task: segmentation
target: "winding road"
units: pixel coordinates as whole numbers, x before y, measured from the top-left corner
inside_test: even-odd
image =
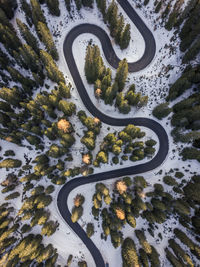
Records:
[[[101,42],[103,51],[108,62],[112,67],[117,68],[120,61],[114,51],[110,40],[106,32],[98,26],[90,24],[80,24],[72,29],[67,35],[63,46],[65,58],[75,84],[83,103],[88,110],[94,117],[98,117],[103,123],[114,126],[125,126],[129,124],[133,124],[136,126],[143,126],[153,130],[158,137],[159,141],[159,149],[156,155],[153,159],[146,163],[96,174],[85,177],[79,177],[71,180],[64,185],[59,192],[57,200],[58,209],[63,218],[84,243],[91,253],[97,267],[105,267],[105,263],[99,250],[89,237],[88,238],[86,233],[78,223],[72,223],[71,218],[71,214],[67,205],[67,200],[69,195],[72,190],[79,186],[87,184],[129,175],[133,175],[150,171],[162,164],[166,157],[169,149],[169,145],[167,133],[159,123],[151,119],[141,117],[120,119],[108,116],[98,110],[92,102],[88,94],[81,78],[73,56],[72,47],[74,41],[80,34],[87,33],[91,33],[98,37]],[[141,70],[148,66],[154,58],[156,50],[155,40],[151,32],[129,3],[127,0],[118,0],[118,2],[143,36],[145,43],[145,51],[141,59],[136,62],[128,63],[129,72],[136,72]]]

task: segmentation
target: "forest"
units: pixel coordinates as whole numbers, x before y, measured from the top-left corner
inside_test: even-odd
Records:
[[[200,6],[200,0],[178,0],[174,1],[146,0],[128,1],[146,22],[152,16],[150,27],[158,44],[158,29],[164,31],[172,47],[175,43],[178,56],[173,55],[178,63],[178,70],[174,80],[170,77],[176,67],[168,64],[169,73],[165,74],[165,86],[160,82],[160,91],[167,87],[166,96],[153,100],[149,90],[144,90],[142,82],[146,79],[147,83],[152,79],[148,72],[150,66],[138,73],[129,73],[129,57],[135,42],[131,35],[135,30],[133,23],[128,17],[117,0],[0,0],[0,175],[0,266],[8,267],[23,266],[37,266],[90,267],[93,263],[87,255],[86,249],[75,240],[73,231],[58,212],[57,201],[59,190],[68,183],[81,177],[85,179],[93,175],[132,166],[143,165],[154,160],[159,149],[159,138],[146,127],[128,123],[122,127],[106,124],[87,110],[82,101],[63,56],[63,42],[65,37],[75,25],[87,23],[100,24],[110,39],[116,51],[123,54],[116,69],[110,66],[102,53],[102,47],[94,40],[85,40],[81,53],[84,57],[81,72],[84,76],[84,85],[90,98],[94,96],[96,108],[103,112],[103,107],[109,107],[104,113],[112,118],[122,118],[147,117],[161,124],[169,136],[169,155],[159,168],[143,174],[125,175],[112,179],[84,185],[72,193],[69,199],[70,220],[75,225],[79,225],[94,244],[108,249],[124,267],[198,266],[200,259],[200,176],[198,170],[200,162]],[[93,11],[97,16],[98,23],[87,18]],[[114,257],[108,260],[109,266],[113,267],[116,263]],[[158,54],[150,65],[158,61],[161,49],[157,49]],[[99,249],[106,259],[106,251]]]

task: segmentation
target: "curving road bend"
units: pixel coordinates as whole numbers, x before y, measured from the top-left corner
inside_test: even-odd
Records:
[[[85,177],[79,177],[69,181],[62,187],[58,194],[57,203],[60,213],[66,222],[81,239],[89,250],[92,255],[97,267],[105,267],[105,263],[99,250],[78,223],[72,223],[71,218],[71,214],[67,205],[67,200],[69,195],[72,190],[81,185],[92,183],[115,178],[120,176],[133,175],[146,172],[154,169],[163,163],[166,157],[169,149],[169,145],[167,133],[159,123],[151,119],[139,117],[137,118],[132,118],[120,119],[107,116],[96,108],[88,95],[76,65],[72,50],[73,41],[81,34],[86,33],[91,33],[98,37],[101,42],[103,51],[108,62],[112,67],[117,68],[120,60],[116,55],[114,51],[110,40],[106,32],[96,25],[88,24],[80,24],[72,29],[67,35],[63,46],[65,58],[75,84],[83,103],[88,110],[94,117],[98,117],[101,121],[109,125],[118,126],[125,126],[129,124],[133,124],[137,126],[143,126],[153,130],[158,137],[160,146],[156,155],[153,159],[146,163],[96,174]],[[141,59],[136,62],[128,63],[129,68],[129,72],[134,72],[142,70],[151,63],[155,55],[156,47],[155,40],[151,32],[129,3],[127,0],[118,0],[118,2],[141,33],[145,42],[145,51]]]

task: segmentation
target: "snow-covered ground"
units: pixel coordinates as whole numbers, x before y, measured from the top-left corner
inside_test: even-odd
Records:
[[[101,48],[99,40],[94,36],[87,34],[82,35],[77,38],[74,43],[73,48],[74,55],[80,72],[87,89],[92,100],[99,109],[109,115],[115,117],[151,117],[152,109],[159,103],[163,101],[168,91],[169,86],[180,76],[181,54],[179,50],[179,41],[175,38],[174,42],[169,41],[174,35],[174,31],[168,32],[156,20],[153,4],[154,0],[150,0],[149,6],[139,9],[135,9],[153,33],[156,41],[156,56],[149,66],[140,72],[128,75],[127,86],[132,83],[136,83],[136,91],[141,92],[149,97],[149,102],[147,106],[139,110],[132,109],[130,113],[125,116],[119,113],[115,108],[105,104],[100,100],[98,101],[94,96],[94,92],[93,87],[86,84],[86,80],[84,74],[84,62],[86,47],[90,39]],[[103,28],[109,35],[109,31],[103,22],[100,14],[95,5],[93,9],[82,9],[80,15],[75,10],[71,20],[63,0],[60,3],[61,17],[55,17],[49,16],[46,7],[44,11],[48,20],[48,25],[53,33],[60,56],[58,65],[60,69],[65,75],[67,80],[71,82],[73,86],[72,95],[72,101],[78,104],[78,110],[84,110],[89,114],[82,103],[73,82],[63,54],[63,44],[66,34],[75,26],[81,23],[90,23],[95,24]],[[67,258],[69,254],[74,254],[74,260],[71,266],[73,267],[77,266],[77,260],[83,257],[87,262],[89,267],[93,267],[94,263],[90,254],[82,242],[65,223],[60,215],[56,205],[57,195],[60,187],[56,185],[56,191],[52,194],[54,199],[49,207],[51,211],[51,219],[59,221],[60,226],[54,235],[45,239],[46,243],[52,243],[59,253],[58,263],[62,266],[66,265]],[[69,207],[72,207],[74,196],[78,193],[85,195],[84,214],[79,223],[85,228],[85,222],[93,222],[95,226],[95,233],[92,239],[100,250],[104,259],[108,262],[110,267],[121,266],[121,248],[114,249],[111,244],[109,237],[107,242],[100,239],[100,228],[98,222],[93,220],[91,213],[92,200],[92,196],[95,190],[95,184],[77,187],[70,195],[68,202]],[[189,179],[189,174],[188,169],[193,172],[198,171],[199,167],[197,162],[193,161],[182,162],[178,154],[181,148],[181,144],[175,144],[170,134],[171,130],[170,122],[168,118],[161,120],[161,123],[169,135],[169,140],[170,148],[168,156],[164,163],[156,169],[143,175],[144,177],[151,186],[156,183],[162,183],[162,177],[172,169],[177,168],[185,174],[185,179]],[[158,228],[155,232],[155,238],[152,238],[146,231],[146,235],[150,243],[155,246],[161,256],[162,266],[166,267],[168,263],[165,260],[164,253],[164,249],[167,245],[167,240],[172,236],[172,232],[167,229],[176,227],[177,223],[174,218],[171,218],[162,225],[158,225]],[[129,48],[122,52],[117,45],[112,42],[117,55],[122,59],[126,57],[129,62],[138,60],[142,55],[144,51],[144,40],[131,21],[131,34],[132,38]],[[29,150],[1,140],[1,157],[7,149],[11,149],[15,151],[17,159],[21,159],[25,164],[24,153],[31,158],[35,158],[36,154],[35,150]],[[73,153],[74,157],[73,166],[80,166],[81,158],[80,150],[82,146],[79,139],[73,147]],[[97,141],[97,149],[103,137],[108,132],[107,125],[103,125],[100,137]],[[134,236],[134,230],[127,225],[123,230],[124,236]],[[75,126],[76,133],[80,131],[83,127],[76,118],[72,118],[72,122]],[[147,225],[140,217],[137,221],[137,229],[147,228]],[[104,165],[99,169],[95,169],[95,173],[112,169],[113,165]],[[7,171],[0,168],[0,182],[6,178]],[[21,200],[17,198],[17,201],[12,201],[12,205],[18,210],[21,206]],[[147,137],[151,137],[156,140],[155,134],[146,129]],[[16,16],[25,21],[23,13],[18,9]],[[111,190],[115,180],[104,182]],[[163,239],[156,242],[159,231],[163,234]],[[169,191],[172,195],[171,187],[164,185],[165,191]],[[119,6],[119,11],[123,13],[128,24],[130,21]],[[110,132],[120,129],[119,127],[110,127]],[[129,0],[131,4],[135,7],[138,1]],[[48,180],[44,180],[39,183],[47,186]],[[0,194],[0,203],[4,201],[4,195]],[[107,62],[101,50],[102,56],[106,65],[110,67]],[[172,65],[173,69],[167,71],[168,65]],[[123,167],[134,163],[127,161]],[[113,78],[116,71],[112,68]],[[37,232],[40,228],[36,227],[33,230]],[[139,164],[142,162],[137,162],[133,164]],[[137,244],[137,238],[134,239]],[[23,189],[19,187],[19,191]],[[152,190],[149,186],[148,190]],[[120,168],[120,166],[114,168]]]

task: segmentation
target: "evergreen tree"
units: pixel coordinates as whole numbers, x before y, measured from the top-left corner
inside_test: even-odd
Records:
[[[81,206],[77,207],[74,207],[72,210],[72,212],[71,219],[73,223],[77,222],[79,220],[83,213],[83,207]]]
[[[97,4],[97,5],[103,16],[103,17],[105,21],[106,11],[106,0],[96,0]]]
[[[57,16],[60,16],[59,1],[57,0],[46,0],[46,3],[48,8],[50,12],[50,14]]]
[[[3,9],[6,15],[9,19],[12,19],[14,16],[14,11],[17,7],[18,6],[17,4],[17,0],[1,0],[0,3],[0,8]]]
[[[39,36],[40,40],[44,43],[49,54],[56,60],[58,60],[59,56],[51,34],[49,30],[45,24],[39,21],[37,25],[37,29]]]
[[[44,50],[40,50],[40,55],[43,62],[45,66],[45,70],[46,68],[48,78],[55,82],[60,83],[58,82],[63,82],[64,84],[65,80],[63,74],[58,68],[50,54],[49,54],[45,51]]]
[[[30,31],[26,24],[21,22],[17,17],[16,21],[21,34],[24,39],[28,45],[32,47],[32,48],[37,54],[39,53],[38,42],[36,38]]]
[[[20,46],[19,53],[20,53],[22,58],[24,62],[33,72],[37,72],[41,73],[42,71],[42,69],[40,61],[38,56],[34,51],[29,45],[24,44],[21,48]]]
[[[90,238],[94,233],[94,225],[92,223],[88,223],[87,226],[86,233],[87,231],[87,236]]]
[[[76,111],[76,107],[74,103],[65,101],[66,100],[60,100],[59,103],[59,109],[67,116],[72,116],[75,112]]]
[[[139,266],[139,260],[137,255],[136,248],[134,242],[131,238],[126,238],[123,243],[122,246],[121,255],[122,253],[123,266]]]
[[[60,82],[58,87],[59,89],[59,94],[62,96],[60,97],[69,98],[71,97],[70,92],[70,85],[67,86],[65,83],[61,82]]]
[[[13,50],[18,51],[18,50],[21,45],[21,43],[19,39],[16,34],[16,32],[12,30],[7,26],[0,23],[0,42],[4,44],[5,48],[9,50],[7,51],[12,54],[10,55],[13,55]]]
[[[120,61],[117,71],[115,79],[115,81],[118,85],[118,90],[121,91],[122,91],[125,85],[125,82],[127,78],[128,72],[128,64],[126,59],[122,59],[124,60]]]
[[[113,104],[113,100],[114,100],[117,94],[118,90],[118,83],[116,82],[114,82],[113,85],[107,88],[105,94],[104,101],[105,99],[105,104],[109,104],[111,105]]]
[[[81,9],[82,5],[82,0],[75,0],[75,3],[78,11]]]
[[[131,37],[130,32],[130,24],[127,24],[125,27],[124,31],[122,32],[120,42],[119,41],[120,45],[121,50],[122,49],[126,49],[128,46],[130,42]]]
[[[85,73],[88,83],[94,83],[97,79],[101,78],[104,71],[105,71],[105,67],[104,66],[103,61],[100,55],[100,51],[97,45],[93,46],[89,45],[87,48],[86,56],[85,61]]]
[[[69,13],[71,10],[71,0],[65,0],[65,4],[68,11]]]
[[[124,17],[121,15],[120,15],[118,20],[117,27],[117,32],[115,38],[116,43],[120,44],[121,38],[122,38],[122,34],[124,26]]]
[[[50,236],[55,232],[57,227],[58,227],[58,223],[56,223],[52,221],[49,221],[45,223],[42,228],[41,234],[43,235]]]
[[[32,12],[30,4],[26,2],[28,1],[25,0],[20,0],[21,7],[25,14],[27,22],[28,22],[29,26],[32,26],[33,23]]]
[[[110,31],[111,36],[114,37],[116,36],[118,29],[117,30],[118,18],[118,7],[115,1],[113,0],[112,0],[111,4],[108,7],[106,17],[107,21],[109,25]]]
[[[46,21],[46,19],[42,11],[39,3],[38,0],[30,0],[31,5],[32,9],[32,14],[33,22],[37,30],[38,21],[39,22],[43,22],[41,23],[47,24]]]
[[[10,23],[8,18],[2,8],[0,6],[0,23],[3,23],[1,24],[8,26],[12,31],[14,29],[11,23]]]

